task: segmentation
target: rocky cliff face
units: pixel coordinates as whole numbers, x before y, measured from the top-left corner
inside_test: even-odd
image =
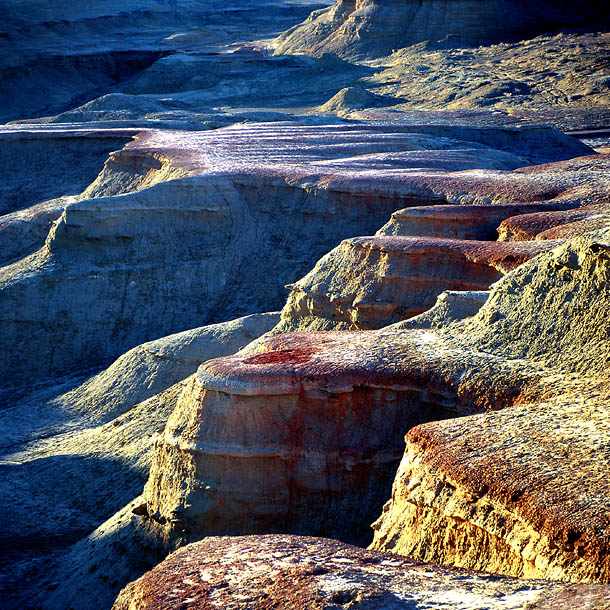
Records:
[[[503,130],[452,128],[420,127],[289,126],[259,124],[209,132],[146,132],[109,159],[99,176],[78,200],[66,206],[40,250],[2,270],[0,277],[0,322],[10,348],[0,360],[0,377],[5,383],[52,376],[88,364],[103,362],[148,339],[281,304],[284,284],[304,274],[314,261],[344,237],[375,232],[394,210],[413,203],[499,198],[503,189],[508,197],[538,201],[559,197],[558,192],[591,184],[585,171],[563,171],[560,180],[548,173],[513,174],[498,170],[449,173],[440,169],[427,170],[419,154],[408,160],[414,150],[444,149],[450,169],[456,166],[451,149],[462,150],[465,144],[445,136],[473,137],[471,157],[462,162],[469,168],[479,154],[483,165],[492,160],[493,166],[514,167],[525,161],[502,150],[514,143],[516,150],[535,157],[557,158],[588,150],[585,146],[552,130],[517,128]],[[406,164],[424,168],[417,172],[401,173]],[[436,168],[442,157],[441,152],[429,162]],[[151,293],[165,295],[151,303]],[[565,207],[575,205],[566,196]]]
[[[0,38],[0,116],[24,119],[0,129],[0,494],[4,501],[0,524],[2,608],[107,610],[121,588],[190,540],[208,539],[175,555],[121,593],[116,607],[270,608],[519,608],[608,607],[608,496],[608,251],[609,152],[608,57],[610,34],[579,28],[597,14],[593,29],[602,28],[608,11],[600,1],[526,4],[520,0],[320,2],[272,0],[229,3],[199,0],[56,3],[25,0],[8,5]],[[374,552],[327,540],[281,535],[225,539],[210,534],[296,533],[369,543],[374,519]],[[567,24],[575,30],[515,39]],[[273,38],[319,8],[306,23]]]
[[[557,245],[557,241],[537,242],[516,242],[507,247],[507,243],[420,237],[402,237],[379,236],[347,240],[320,260],[309,274],[290,286],[291,291],[282,312],[282,321],[275,332],[285,332],[299,330],[356,329],[365,330],[379,328],[415,316],[430,308],[435,302],[438,295],[445,290],[470,291],[486,290],[495,281],[527,260]]]
[[[181,400],[157,446],[150,478],[145,491],[148,516],[167,527],[172,536],[186,535],[190,539],[221,533],[263,532],[271,529],[295,532],[308,531],[360,541],[367,531],[362,525],[378,511],[394,473],[404,431],[422,420],[441,419],[455,412],[469,412],[476,407],[467,399],[456,404],[444,401],[445,390],[442,378],[429,388],[430,379],[422,377],[419,357],[404,353],[398,366],[411,372],[408,378],[390,367],[385,373],[377,369],[392,356],[358,335],[333,333],[280,335],[267,341],[262,352],[214,360],[203,367]]]
[[[503,41],[516,41],[563,26],[607,16],[600,2],[558,2],[546,1],[533,6],[519,0],[468,0],[459,2],[438,0],[381,1],[377,0],[339,0],[334,6],[312,13],[307,21],[285,32],[276,41],[276,53],[304,53],[319,54],[330,51],[346,57],[376,56],[387,55],[395,50],[424,41],[455,37],[466,43],[485,43]]]
[[[529,362],[545,370],[539,401],[523,400],[508,410],[414,429],[407,435],[407,449],[395,481],[392,499],[375,525],[375,548],[393,549],[419,558],[514,575],[577,581],[609,581],[607,558],[608,523],[602,507],[607,492],[602,473],[609,454],[605,441],[607,381],[605,310],[608,235],[606,231],[580,238],[526,264],[496,285],[479,314],[454,330],[487,358],[499,358],[520,367]],[[600,306],[585,305],[593,292]],[[492,387],[499,376],[494,373],[490,379]]]

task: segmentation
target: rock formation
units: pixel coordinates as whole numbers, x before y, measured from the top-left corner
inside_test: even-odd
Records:
[[[372,57],[388,55],[394,50],[429,40],[433,41],[455,36],[467,45],[504,41],[513,42],[564,26],[573,26],[575,22],[585,22],[608,17],[600,2],[562,2],[544,1],[533,6],[518,0],[487,0],[452,2],[440,0],[395,0],[382,2],[378,0],[339,0],[331,7],[313,12],[305,22],[290,29],[277,39],[275,53],[280,54],[300,53],[317,54],[333,52],[346,57]]]
[[[526,263],[494,285],[490,297],[476,317],[437,328],[420,324],[391,326],[375,332],[284,333],[257,343],[256,350],[204,363],[182,398],[155,450],[151,474],[145,490],[146,515],[166,529],[166,536],[188,540],[211,534],[269,531],[312,532],[350,539],[365,516],[359,512],[378,506],[376,492],[393,471],[396,436],[419,420],[459,419],[414,427],[407,436],[407,451],[396,479],[392,499],[376,526],[375,548],[404,552],[423,559],[521,576],[564,580],[607,581],[607,525],[599,509],[608,491],[599,474],[609,458],[603,439],[607,415],[601,399],[607,364],[598,354],[604,353],[608,232],[562,245]],[[550,424],[575,454],[568,461],[563,444],[551,451],[546,440]],[[594,289],[600,301],[592,312],[582,307]],[[586,499],[578,499],[583,485],[589,489]]]
[[[142,345],[125,354],[109,367],[66,393],[64,387],[69,380],[20,400],[13,396],[11,406],[1,411],[1,436],[0,489],[11,509],[0,518],[2,529],[0,541],[6,550],[0,584],[8,608],[25,590],[13,591],[15,580],[34,578],[30,571],[49,553],[57,554],[94,530],[141,491],[150,467],[155,434],[164,427],[188,378],[203,360],[232,353],[273,326],[279,318],[278,314],[255,314],[245,318],[191,330]],[[88,604],[91,608],[107,595],[107,608],[117,591],[104,591],[117,577],[116,557],[108,556],[115,575],[105,583],[101,581]],[[82,555],[60,580],[74,581],[77,570],[87,561],[87,570],[95,571],[96,559],[91,560],[91,548],[87,548],[87,560]],[[126,573],[135,578],[154,564],[144,562],[143,541],[130,561],[132,570],[140,565],[140,571]],[[55,607],[66,607],[77,602],[63,599]],[[160,550],[155,556],[159,561],[163,556]],[[20,522],[18,531],[13,525]]]
[[[500,170],[449,173],[441,170],[443,155],[452,170],[456,167],[455,149],[462,158],[461,167],[518,167],[525,159],[503,151],[511,147],[526,157],[558,159],[590,150],[579,142],[550,129],[526,128],[504,129],[426,126],[321,126],[260,124],[203,132],[147,132],[110,157],[100,175],[75,202],[69,204],[50,230],[44,247],[0,272],[0,325],[9,347],[0,358],[0,379],[5,383],[49,376],[106,361],[147,340],[189,328],[281,305],[283,285],[303,275],[313,262],[343,238],[376,231],[395,210],[411,203],[561,199],[565,207],[575,206],[570,194],[593,186],[586,164],[555,168],[513,174]],[[428,160],[413,151],[441,149]],[[596,186],[596,197],[603,197],[604,182]],[[474,139],[471,144],[451,139],[455,136]],[[407,173],[399,171],[406,166],[424,169]],[[164,295],[151,303],[150,294]]]
[[[292,290],[282,311],[282,321],[275,331],[346,329],[375,329],[412,317],[429,309],[443,290],[464,291],[485,290],[502,276],[527,260],[557,245],[557,241],[537,242],[514,242],[507,248],[508,243],[419,237],[387,236],[354,238],[347,240],[320,260],[312,271],[299,281],[288,286]]]
[[[392,497],[376,525],[374,548],[399,551],[423,559],[520,576],[577,581],[610,581],[607,550],[609,526],[604,507],[608,491],[603,471],[610,456],[605,438],[608,417],[606,405],[608,392],[605,307],[608,266],[608,231],[601,231],[570,242],[522,266],[495,286],[489,299],[475,318],[445,331],[463,343],[469,344],[483,360],[513,363],[517,370],[530,366],[540,367],[539,379],[530,388],[542,382],[535,401],[522,395],[509,410],[413,428],[407,436],[407,448],[395,481]],[[492,371],[488,387],[493,387],[503,376]],[[596,304],[590,302],[590,294],[596,294]]]
[[[542,204],[519,204],[466,206],[440,205],[406,208],[393,213],[389,222],[377,231],[377,235],[421,236],[465,240],[495,241],[498,237],[498,230],[502,231],[499,240],[508,241],[504,235],[504,222],[514,216],[520,220],[527,215],[542,211],[541,218],[553,218],[553,205],[549,203]],[[523,240],[534,239],[534,235]]]
[[[0,127],[0,491],[5,502],[0,524],[0,597],[6,610],[108,610],[122,586],[155,568],[123,591],[115,607],[288,608],[503,608],[610,607],[608,489],[608,322],[610,155],[608,55],[607,9],[600,1],[528,3],[516,0],[338,0],[244,0],[229,4],[213,0],[94,0],[78,5],[21,0],[6,7],[0,46],[0,117],[18,122]],[[153,567],[181,545],[208,537]],[[299,537],[288,534],[335,536],[343,542]],[[370,543],[377,551],[351,548],[344,542]],[[213,535],[275,534],[228,539]]]
[[[239,610],[261,610],[276,606],[286,610],[359,609],[407,610],[418,606],[446,610],[461,608],[485,608],[489,610],[515,610],[529,608],[585,607],[606,608],[610,601],[608,586],[568,585],[538,581],[522,581],[427,565],[399,558],[391,554],[364,550],[326,539],[289,536],[250,536],[229,538],[210,538],[182,549],[122,591],[112,610],[178,610],[188,598],[190,607],[200,610],[224,607]]]
[[[542,240],[574,237],[606,227],[609,219],[608,206],[603,204],[598,204],[570,210],[541,213],[530,213],[507,218],[498,226],[499,239],[503,241]]]

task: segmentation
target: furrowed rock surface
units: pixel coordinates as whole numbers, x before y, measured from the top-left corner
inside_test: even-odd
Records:
[[[208,539],[179,550],[150,572],[121,591],[112,610],[176,610],[184,607],[185,599],[193,609],[230,608],[234,610],[260,610],[275,607],[291,610],[333,610],[346,607],[356,610],[406,610],[418,607],[432,607],[438,610],[461,608],[478,608],[482,610],[519,610],[557,607],[610,608],[610,594],[607,586],[597,585],[570,586],[540,581],[522,581],[460,570],[427,565],[397,557],[391,554],[365,550],[327,539],[277,535],[273,536],[221,537]]]
[[[607,499],[610,491],[605,473],[610,459],[608,438],[609,404],[607,319],[609,234],[607,230],[580,237],[527,263],[495,285],[488,300],[476,316],[441,331],[490,361],[512,362],[518,367],[537,365],[542,371],[537,401],[522,395],[510,409],[415,428],[407,434],[407,448],[396,478],[391,499],[377,523],[373,548],[398,551],[421,559],[512,575],[571,581],[609,581],[608,547],[610,538]],[[492,371],[488,383],[491,388],[503,377]]]
[[[299,281],[288,286],[291,290],[282,312],[282,321],[274,331],[349,329],[372,330],[394,323],[424,312],[434,304],[438,295],[445,290],[460,291],[474,291],[485,290],[505,274],[531,258],[556,246],[558,242],[510,242],[513,247],[506,248],[507,242],[492,242],[422,237],[384,236],[353,238],[345,241],[318,262],[312,271]]]
[[[158,443],[145,493],[148,515],[162,527],[169,539],[196,539],[204,535],[263,531],[307,532],[360,541],[366,536],[366,519],[380,509],[396,467],[396,455],[402,451],[402,434],[419,421],[443,419],[510,404],[537,370],[513,371],[509,362],[506,366],[507,381],[489,390],[486,385],[491,363],[423,330],[408,333],[380,331],[359,332],[289,333],[267,338],[252,352],[208,361],[200,369],[178,405]]]
[[[523,264],[492,287],[490,297],[473,319],[447,309],[445,327],[432,314],[374,331],[281,334],[258,341],[254,350],[204,363],[184,394],[156,446],[149,480],[145,488],[146,515],[170,541],[189,541],[205,535],[262,531],[305,532],[354,540],[369,508],[379,509],[383,482],[393,476],[398,437],[407,428],[408,449],[394,484],[392,499],[376,524],[374,548],[407,553],[421,559],[520,576],[575,581],[610,581],[609,552],[610,526],[605,509],[610,491],[605,473],[609,461],[607,397],[610,393],[607,375],[607,289],[609,233],[605,231],[568,242]],[[437,422],[415,426],[416,420]]]
[[[346,236],[374,233],[396,209],[415,203],[560,199],[569,208],[593,191],[602,198],[605,186],[599,176],[587,171],[587,161],[553,163],[544,171],[470,170],[452,173],[438,169],[441,153],[431,155],[431,170],[421,154],[408,161],[413,151],[447,149],[446,161],[455,169],[456,151],[470,150],[462,166],[518,167],[525,159],[501,150],[513,147],[528,157],[562,158],[589,149],[573,139],[551,129],[526,128],[494,129],[408,126],[399,127],[279,124],[258,124],[221,129],[213,132],[147,131],[108,160],[102,172],[78,201],[70,204],[54,224],[42,249],[2,269],[0,276],[0,323],[8,346],[0,361],[0,378],[3,383],[46,377],[106,361],[141,343],[174,332],[280,305],[283,285],[303,275],[315,260]],[[473,143],[452,139],[456,136],[473,138]],[[561,163],[573,163],[572,172]]]
[[[305,22],[290,29],[275,41],[277,54],[295,53],[318,54],[330,51],[346,57],[374,57],[389,55],[392,51],[424,41],[440,40],[445,37],[457,37],[466,43],[513,42],[565,25],[572,26],[576,23],[593,22],[597,19],[607,20],[607,14],[599,2],[563,2],[560,7],[557,2],[545,1],[533,6],[519,1],[487,0],[472,1],[414,0],[403,1],[357,0],[339,0],[331,7],[313,12]]]

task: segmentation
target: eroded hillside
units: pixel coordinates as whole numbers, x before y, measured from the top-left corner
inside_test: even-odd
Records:
[[[0,448],[0,489],[7,505],[0,522],[2,607],[86,610],[164,608],[421,608],[610,608],[608,489],[608,279],[610,255],[609,58],[605,8],[600,3],[446,2],[243,2],[228,5],[190,0],[63,7],[27,0],[7,11],[0,116],[21,121],[0,127]]]

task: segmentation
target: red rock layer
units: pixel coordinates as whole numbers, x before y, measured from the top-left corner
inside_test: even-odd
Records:
[[[510,241],[560,239],[567,239],[606,227],[610,224],[610,206],[602,204],[561,211],[549,211],[524,214],[505,219],[498,228],[498,232],[502,241]]]
[[[322,259],[309,274],[297,282],[288,286],[292,291],[282,312],[282,321],[278,329],[284,332],[298,330],[316,330],[328,328],[353,329],[377,329],[419,314],[433,306],[438,295],[445,290],[461,291],[486,290],[504,274],[537,255],[553,248],[559,242],[499,242],[381,235],[348,239]]]
[[[276,535],[223,538],[209,538],[180,550],[149,572],[123,589],[114,604],[113,610],[180,610],[186,607],[196,610],[228,609],[239,610],[324,610],[344,607],[365,610],[408,610],[415,607],[433,607],[438,610],[455,610],[457,601],[461,607],[500,610],[508,608],[559,608],[594,607],[601,610],[610,606],[610,593],[607,586],[593,585],[570,586],[540,581],[521,581],[505,578],[494,578],[478,573],[423,564],[386,553],[365,550],[327,539]]]
[[[488,241],[498,239],[497,229],[501,222],[514,216],[540,212],[545,214],[557,208],[551,204],[512,204],[510,205],[478,205],[472,206],[436,205],[406,208],[393,213],[390,221],[378,231],[376,235],[391,235],[435,237],[468,240],[479,240]]]
[[[150,477],[145,489],[148,516],[167,527],[169,535],[196,539],[204,535],[266,531],[307,532],[360,541],[386,498],[403,445],[402,435],[415,424],[511,403],[520,392],[519,376],[513,376],[509,385],[499,383],[492,391],[483,392],[486,364],[469,369],[472,358],[457,347],[441,343],[429,332],[415,331],[406,335],[385,335],[380,331],[360,333],[294,333],[268,338],[261,353],[243,354],[212,360],[202,366],[168,422],[167,428],[157,443]],[[433,366],[432,362],[456,362],[447,368]]]

